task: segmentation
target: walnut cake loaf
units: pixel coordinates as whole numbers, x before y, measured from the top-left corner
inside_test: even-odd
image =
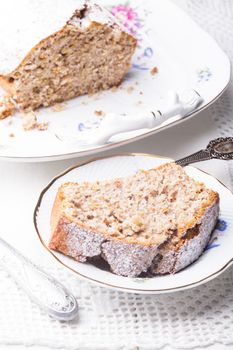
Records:
[[[216,192],[206,188],[204,184],[195,181],[187,175],[183,168],[173,163],[168,163],[147,171],[138,171],[135,175],[119,179],[90,183],[65,183],[59,189],[55,200],[51,216],[51,236],[49,247],[65,254],[81,262],[89,260],[94,257],[101,257],[108,263],[112,272],[119,275],[133,277],[138,276],[143,272],[149,272],[156,275],[161,274],[174,273],[189,265],[201,255],[209,240],[216,223],[219,213],[219,197]]]
[[[132,56],[136,47],[136,39],[128,33],[126,28],[116,21],[115,17],[102,7],[89,1],[67,0],[60,0],[56,2],[44,0],[9,0],[5,2],[0,2],[0,40],[1,47],[0,54],[0,85],[12,99],[16,106],[23,111],[33,110],[43,106],[48,106],[85,94],[90,94],[119,85],[130,68]],[[3,118],[10,113],[5,110],[1,117]],[[3,35],[7,27],[7,36]]]

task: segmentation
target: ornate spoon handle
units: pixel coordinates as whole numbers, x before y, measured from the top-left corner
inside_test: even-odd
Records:
[[[32,262],[0,237],[0,266],[3,267],[16,282],[28,295],[37,305],[51,316],[62,321],[68,321],[73,319],[77,316],[78,310],[78,305],[76,300],[61,283],[46,273],[39,267]]]
[[[201,150],[191,155],[185,157],[176,161],[177,165],[185,166],[189,164],[202,161],[211,159],[232,160],[233,158],[233,137],[228,137],[224,138],[218,138],[211,141],[209,143],[206,148],[206,149]]]

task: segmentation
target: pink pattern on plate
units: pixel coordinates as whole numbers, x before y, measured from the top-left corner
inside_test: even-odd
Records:
[[[113,15],[123,23],[125,27],[129,30],[131,34],[136,35],[141,26],[140,20],[137,12],[131,7],[127,5],[119,5],[112,7],[111,11]]]

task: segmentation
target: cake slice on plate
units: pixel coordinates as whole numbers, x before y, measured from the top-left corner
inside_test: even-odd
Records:
[[[66,183],[60,187],[55,200],[51,217],[51,239],[48,247],[72,257],[78,261],[83,262],[94,257],[101,257],[109,264],[111,271],[118,275],[134,277],[148,271],[154,274],[174,273],[189,265],[201,255],[209,240],[216,223],[219,213],[219,197],[216,192],[206,188],[204,184],[195,181],[187,175],[184,169],[174,163],[169,163],[148,171],[140,171],[133,175],[128,177],[105,181],[90,183]]]
[[[131,59],[136,47],[136,39],[105,9],[100,6],[89,1],[82,2],[75,0],[66,1],[62,0],[56,2],[44,0],[23,0],[19,1],[9,0],[0,5],[0,33],[4,32],[8,27],[7,36],[0,34],[0,42],[1,46],[0,55],[0,85],[9,95],[21,110],[33,110],[43,106],[49,106],[59,102],[64,101],[83,94],[91,94],[120,84],[131,66]],[[3,112],[1,118],[5,117],[9,113]],[[8,26],[9,19],[13,25]]]

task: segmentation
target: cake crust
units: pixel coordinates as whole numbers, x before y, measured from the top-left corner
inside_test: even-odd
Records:
[[[155,275],[173,274],[183,269],[188,266],[199,258],[205,249],[211,237],[212,232],[216,225],[218,219],[219,209],[219,200],[216,200],[213,205],[206,209],[204,214],[198,223],[190,230],[186,231],[186,235],[184,237],[177,245],[171,246],[167,249],[166,245],[160,249],[158,254],[152,264],[150,268],[151,273]],[[188,232],[192,232],[189,236]]]

